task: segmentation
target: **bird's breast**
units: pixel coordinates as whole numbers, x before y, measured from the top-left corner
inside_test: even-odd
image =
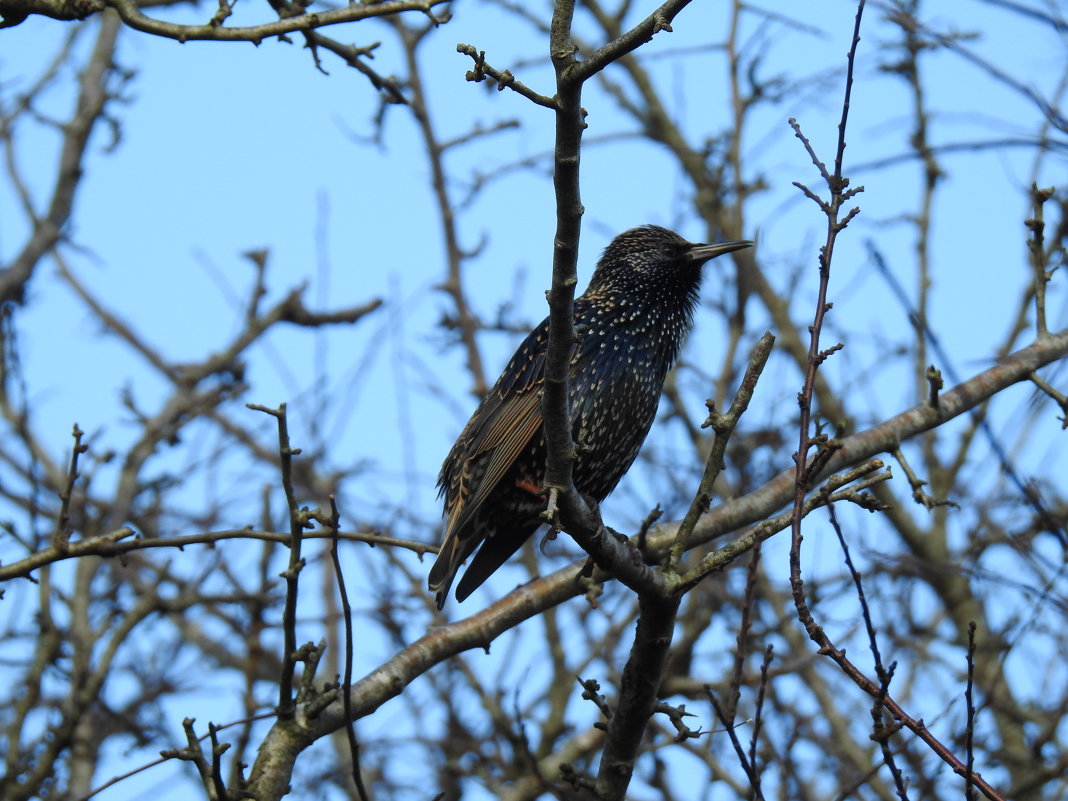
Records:
[[[631,331],[589,329],[582,344],[582,356],[571,387],[574,437],[578,446],[578,454],[574,468],[576,487],[601,501],[612,490],[634,460],[655,418],[665,377],[673,359],[673,350],[662,341],[634,335]]]

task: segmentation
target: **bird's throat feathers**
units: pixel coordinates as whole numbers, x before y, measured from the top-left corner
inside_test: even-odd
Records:
[[[592,286],[576,302],[575,311],[580,340],[588,340],[588,344],[600,343],[600,347],[617,351],[645,351],[656,360],[665,360],[668,367],[676,361],[686,336],[691,327],[699,298],[700,272],[698,267],[686,281],[652,283],[638,287]]]

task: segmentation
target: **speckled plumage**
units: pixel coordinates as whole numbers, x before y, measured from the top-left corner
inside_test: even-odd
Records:
[[[573,439],[580,445],[572,472],[577,490],[599,502],[609,494],[633,462],[653,422],[667,371],[673,366],[692,321],[705,260],[752,245],[746,241],[698,246],[659,226],[645,226],[620,233],[605,250],[584,293],[574,301],[574,317],[580,340],[573,350],[569,380]],[[444,461],[438,480],[446,518],[446,534],[427,582],[441,609],[459,566],[478,548],[455,593],[461,602],[520,547],[541,524],[546,500],[533,489],[542,485],[546,457],[540,403],[548,329],[547,319],[528,335],[469,421]]]

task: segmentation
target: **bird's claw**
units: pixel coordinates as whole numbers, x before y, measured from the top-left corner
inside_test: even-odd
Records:
[[[559,532],[558,528],[551,525],[549,529],[542,538],[539,544],[539,551],[544,555],[546,555],[546,547],[548,543],[555,541]]]

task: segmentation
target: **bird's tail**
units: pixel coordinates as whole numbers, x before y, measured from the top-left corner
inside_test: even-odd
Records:
[[[428,587],[430,591],[435,593],[437,608],[442,609],[460,564],[464,558],[459,549],[459,538],[455,536],[446,536],[428,576]]]

